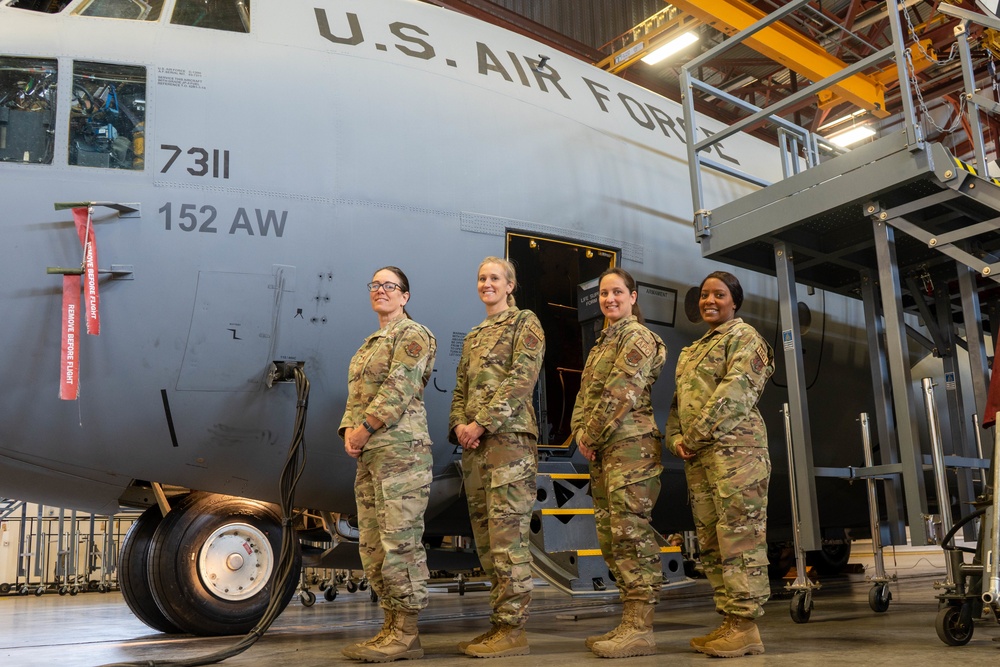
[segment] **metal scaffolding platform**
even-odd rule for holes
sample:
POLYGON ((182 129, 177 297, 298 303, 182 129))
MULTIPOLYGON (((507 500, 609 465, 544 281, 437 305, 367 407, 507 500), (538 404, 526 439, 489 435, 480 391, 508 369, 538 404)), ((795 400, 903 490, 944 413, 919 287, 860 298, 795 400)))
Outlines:
MULTIPOLYGON (((806 3, 796 0, 684 65, 681 76, 694 212, 694 229, 705 257, 777 276, 783 353, 788 373, 790 461, 802 549, 821 548, 815 479, 822 476, 883 480, 890 544, 904 544, 907 525, 912 544, 935 543, 936 519, 946 532, 950 527, 948 488, 937 488, 939 520, 929 514, 925 471, 944 479, 946 467, 957 471, 959 506, 968 507, 976 500, 972 471, 989 467, 980 444, 994 439, 977 425, 971 427, 966 404, 984 414, 989 373, 983 325, 987 320, 997 334, 1000 267, 1000 181, 977 175, 976 168, 957 160, 943 144, 923 141, 915 113, 912 80, 906 67, 899 67, 899 130, 851 151, 838 147, 780 115, 856 73, 908 61, 898 1, 887 2, 894 44, 762 110, 696 79, 699 67, 806 3), (850 468, 814 468, 796 292, 801 284, 861 299, 865 310, 880 461, 850 468), (958 381, 947 392, 954 456, 945 457, 935 427, 936 407, 927 403, 931 456, 919 442, 917 398, 910 367, 909 340, 915 341, 943 359, 945 375, 958 381), (709 149, 738 132, 751 130, 767 122, 777 127, 784 179, 769 184, 711 159, 709 149), (695 135, 695 100, 699 95, 723 97, 745 112, 746 117, 702 140, 695 135), (704 200, 702 172, 707 168, 762 186, 750 195, 709 207, 704 200), (962 389, 956 351, 967 351, 972 386, 962 389), (931 336, 916 330, 916 314, 931 336)), ((964 97, 978 165, 987 165, 979 115, 1000 108, 976 92, 968 40, 968 21, 995 23, 997 19, 945 6, 939 10, 960 17, 964 29, 955 33, 967 91, 964 97)))

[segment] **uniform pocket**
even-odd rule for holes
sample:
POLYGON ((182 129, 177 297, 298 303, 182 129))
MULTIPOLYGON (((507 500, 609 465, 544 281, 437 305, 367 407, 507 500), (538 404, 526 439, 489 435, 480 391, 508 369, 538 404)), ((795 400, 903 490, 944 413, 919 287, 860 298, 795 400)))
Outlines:
POLYGON ((423 516, 428 502, 432 473, 428 468, 420 470, 412 470, 384 479, 381 484, 385 510, 384 524, 387 531, 403 530, 412 526, 418 521, 422 522, 423 516))
POLYGON ((493 496, 493 503, 495 507, 503 507, 507 510, 503 513, 523 515, 530 512, 535 503, 536 483, 536 467, 532 458, 525 457, 500 466, 493 470, 491 478, 491 492, 493 496))
POLYGON ((661 464, 653 459, 638 459, 621 464, 610 469, 604 468, 608 478, 609 499, 612 506, 620 506, 623 510, 633 514, 645 515, 651 512, 659 494, 660 486, 659 478, 663 469, 661 464))
POLYGON ((712 473, 716 480, 716 486, 721 497, 726 498, 759 487, 763 484, 763 493, 766 498, 766 487, 771 468, 766 449, 749 448, 743 450, 744 455, 737 458, 726 456, 717 456, 714 461, 712 473))

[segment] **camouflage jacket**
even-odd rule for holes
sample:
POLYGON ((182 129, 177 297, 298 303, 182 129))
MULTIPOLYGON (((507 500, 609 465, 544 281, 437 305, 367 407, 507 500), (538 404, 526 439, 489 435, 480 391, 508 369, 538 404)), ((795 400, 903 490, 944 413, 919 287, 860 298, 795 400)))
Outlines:
POLYGON ((386 425, 373 434, 366 445, 367 450, 392 444, 420 440, 430 443, 423 392, 432 372, 436 353, 436 339, 427 328, 406 317, 392 321, 381 329, 368 336, 350 363, 348 373, 348 396, 346 409, 338 431, 342 438, 346 428, 359 426, 367 414, 382 421, 386 425))
POLYGON ((538 433, 536 417, 532 404, 533 391, 542 366, 545 343, 543 330, 537 317, 533 312, 512 307, 487 318, 468 333, 464 340, 462 355, 458 367, 449 420, 449 440, 458 445, 454 432, 456 426, 474 421, 484 427, 488 433, 529 433, 537 438, 538 433))
POLYGON ((658 438, 662 436, 656 426, 650 398, 650 391, 666 360, 666 346, 659 337, 631 316, 604 329, 588 356, 582 375, 572 417, 572 430, 574 434, 583 429, 597 450, 626 438, 652 434, 658 438))
POLYGON ((756 406, 767 380, 774 371, 773 350, 753 327, 737 317, 706 333, 703 337, 681 351, 676 368, 676 387, 666 427, 668 448, 675 453, 677 444, 683 442, 687 449, 698 452, 716 443, 752 447, 767 447, 767 438, 764 422, 756 406))

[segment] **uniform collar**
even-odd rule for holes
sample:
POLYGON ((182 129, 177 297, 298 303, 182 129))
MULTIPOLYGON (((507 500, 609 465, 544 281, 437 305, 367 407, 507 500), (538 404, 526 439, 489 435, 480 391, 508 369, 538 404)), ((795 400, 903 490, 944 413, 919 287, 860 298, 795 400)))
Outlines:
POLYGON ((502 311, 493 315, 488 316, 484 321, 477 325, 476 329, 502 322, 514 316, 519 310, 517 307, 511 306, 502 311))
POLYGON ((403 321, 409 318, 403 313, 401 316, 392 320, 383 327, 369 336, 369 338, 372 338, 386 335, 395 328, 399 326, 403 321))
POLYGON ((630 322, 637 321, 636 315, 630 315, 629 317, 623 318, 611 325, 605 328, 601 333, 601 338, 604 339, 616 333, 630 322))
POLYGON ((707 339, 714 335, 721 335, 726 333, 738 324, 743 322, 742 318, 737 316, 713 329, 710 330, 703 335, 702 339, 707 339))

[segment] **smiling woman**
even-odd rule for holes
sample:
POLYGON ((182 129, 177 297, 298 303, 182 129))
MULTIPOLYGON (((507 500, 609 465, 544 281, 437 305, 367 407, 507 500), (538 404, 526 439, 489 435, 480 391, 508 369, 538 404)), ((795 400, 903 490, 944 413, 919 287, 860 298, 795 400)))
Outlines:
POLYGON ((437 343, 431 331, 411 319, 404 309, 410 297, 408 279, 401 269, 389 265, 376 271, 367 286, 373 311, 378 315, 379 329, 368 337, 351 360, 348 371, 348 401, 338 433, 344 438, 346 454, 358 460, 355 482, 360 555, 367 578, 384 611, 384 629, 372 639, 345 647, 343 654, 351 659, 380 662, 423 657, 423 652, 417 632, 417 617, 428 601, 426 582, 429 576, 423 544, 424 514, 428 503, 433 464, 423 391, 433 371, 437 343))
POLYGON ((660 491, 662 436, 657 428, 649 395, 666 359, 666 347, 661 339, 644 325, 638 305, 635 279, 627 271, 616 267, 606 270, 599 279, 599 303, 608 323, 587 357, 571 423, 579 450, 590 462, 591 489, 599 543, 607 566, 618 584, 624 609, 620 626, 602 635, 588 637, 585 645, 599 657, 618 658, 655 654, 656 646, 652 627, 653 613, 663 579, 658 534, 651 524, 652 512, 660 491))
POLYGON ((765 652, 755 619, 763 614, 763 605, 769 595, 766 531, 768 485, 771 467, 764 423, 756 404, 774 368, 772 350, 755 329, 735 315, 745 299, 739 279, 727 272, 715 271, 702 281, 698 303, 701 316, 710 329, 702 338, 682 350, 676 366, 676 389, 667 423, 667 449, 685 461, 685 470, 704 571, 715 592, 716 611, 725 617, 723 623, 709 634, 690 639, 691 648, 716 657, 732 657, 765 652))

